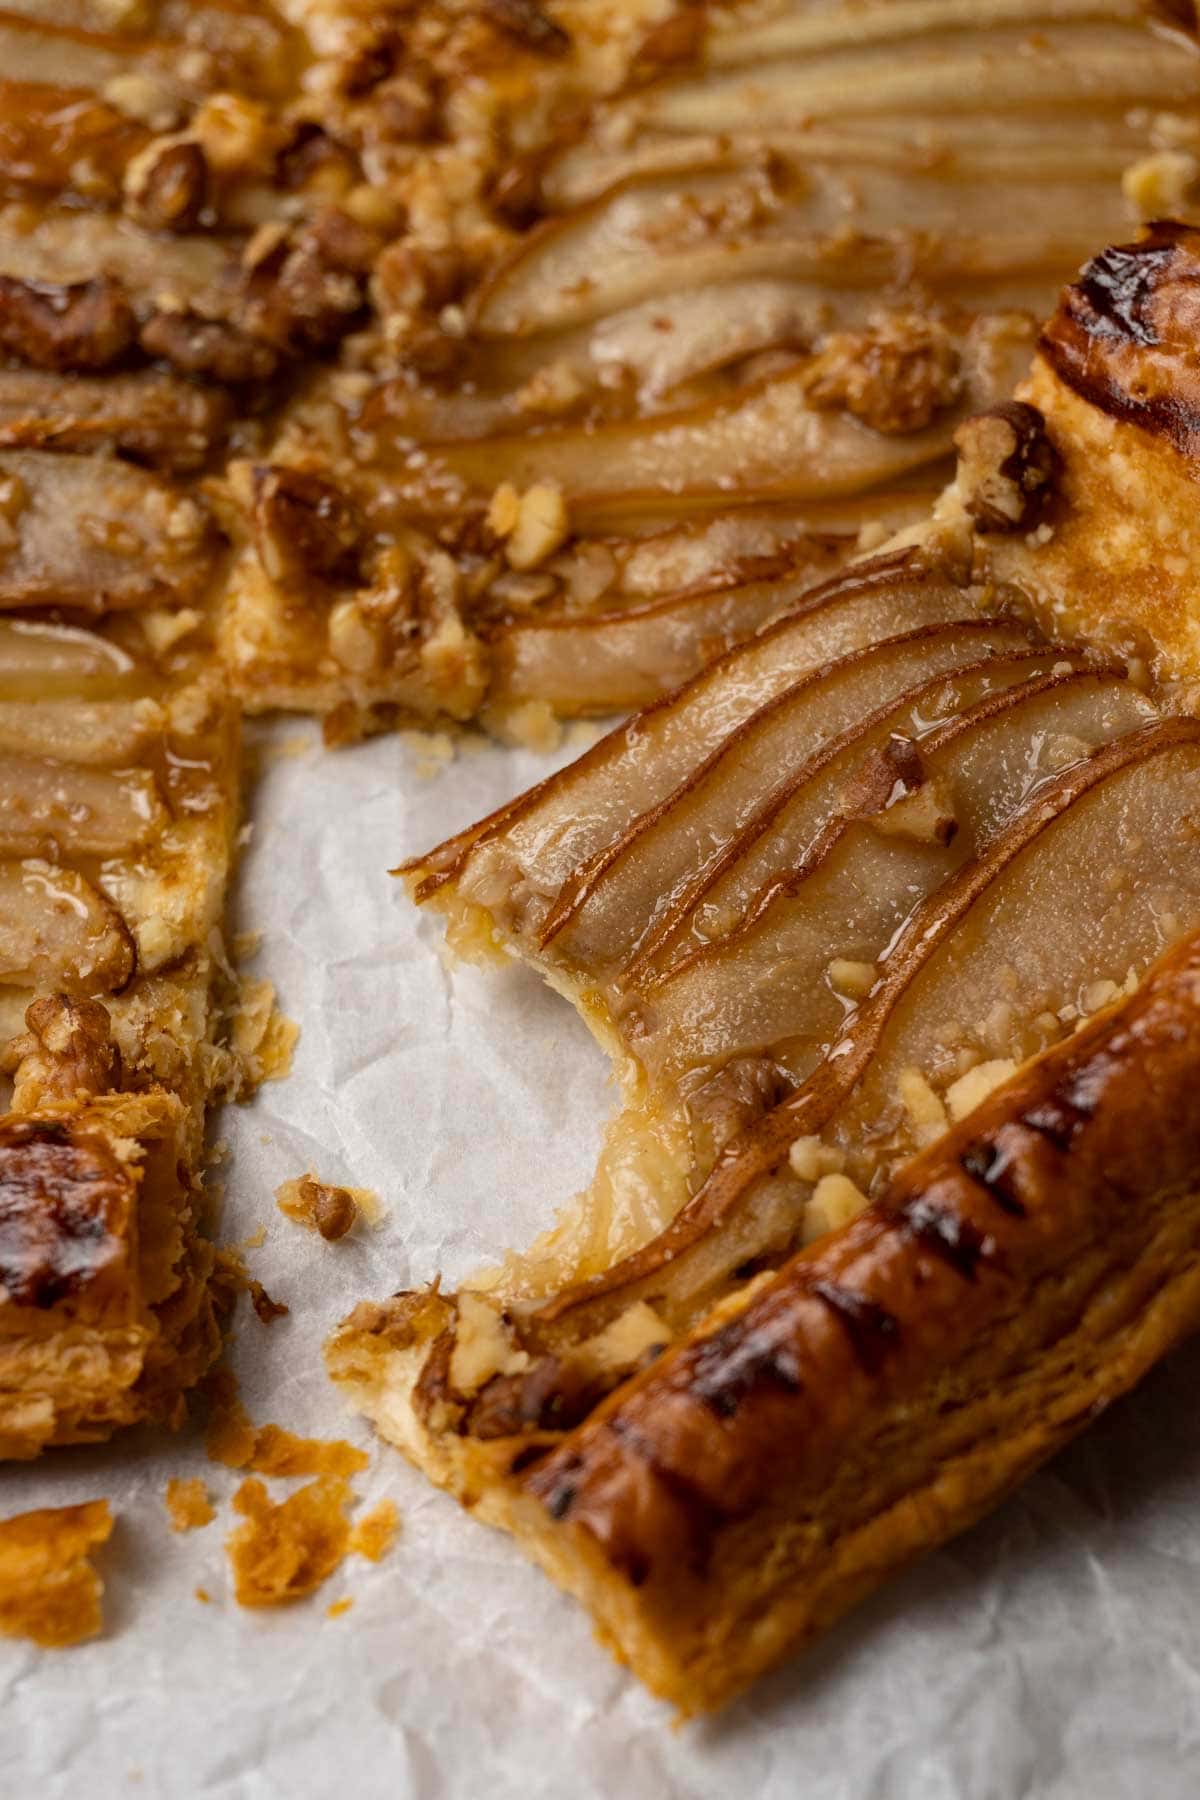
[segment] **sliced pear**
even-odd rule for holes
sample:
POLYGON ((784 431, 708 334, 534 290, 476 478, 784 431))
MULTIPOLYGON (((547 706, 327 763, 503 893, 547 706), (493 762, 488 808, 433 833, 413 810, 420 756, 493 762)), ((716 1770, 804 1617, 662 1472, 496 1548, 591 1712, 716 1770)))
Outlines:
POLYGON ((40 191, 50 194, 74 191, 93 203, 113 204, 121 199, 123 174, 130 161, 152 138, 149 129, 85 89, 0 78, 0 181, 6 189, 40 191))
POLYGON ((900 1095, 909 1070, 937 1088, 962 1069, 964 1054, 1024 1057, 1044 1043, 1044 1022, 1079 1006, 1097 981, 1126 982, 1200 921, 1200 836, 1194 821, 1200 785, 1200 723, 1175 719, 1109 744, 1053 781, 981 855, 917 908, 894 941, 871 999, 854 1013, 826 1059, 796 1093, 726 1150, 702 1187, 658 1238, 605 1273, 542 1304, 524 1324, 524 1339, 548 1350, 587 1337, 638 1298, 652 1298, 656 1311, 681 1326, 747 1264, 781 1258, 796 1241, 812 1183, 786 1169, 790 1145, 817 1136, 867 1186, 912 1149, 915 1136, 900 1095))
POLYGON ((57 373, 31 368, 0 369, 0 447, 93 451, 113 448, 169 470, 188 471, 200 467, 223 438, 233 413, 228 394, 155 371, 92 377, 74 373, 67 382, 57 373))
POLYGON ((616 841, 636 816, 655 805, 753 712, 807 670, 878 639, 900 620, 913 626, 975 616, 973 603, 961 590, 900 557, 863 565, 801 598, 794 611, 710 666, 683 689, 611 733, 566 770, 410 866, 408 872, 429 877, 417 897, 428 897, 450 873, 458 874, 463 898, 491 908, 505 925, 537 930, 552 900, 578 864, 616 841))
POLYGON ((781 57, 761 66, 657 85, 614 109, 615 115, 640 127, 688 132, 734 132, 793 124, 798 116, 820 120, 902 110, 922 116, 1054 105, 1073 107, 1095 101, 1132 103, 1153 95, 1160 106, 1196 100, 1197 70, 1193 59, 1139 23, 1097 22, 1046 26, 1033 33, 1016 25, 975 36, 950 31, 925 35, 914 54, 899 53, 895 44, 879 43, 800 58, 781 57))
POLYGON ((1128 103, 1109 106, 1099 97, 1085 108, 1028 107, 1014 112, 943 113, 923 118, 904 112, 874 114, 867 118, 832 119, 797 128, 793 122, 766 130, 756 122, 735 133, 711 134, 642 131, 630 144, 612 144, 599 132, 558 152, 547 163, 540 186, 547 203, 556 213, 569 211, 631 177, 690 170, 729 155, 731 148, 745 160, 771 155, 800 166, 819 161, 848 167, 858 164, 1005 179, 1061 177, 1115 181, 1147 145, 1145 126, 1130 121, 1128 103))
POLYGON ((916 817, 908 826, 894 815, 913 801, 860 820, 833 820, 798 867, 781 869, 743 924, 715 946, 697 952, 649 990, 639 1009, 637 1053, 654 1077, 694 1087, 697 1078, 736 1056, 769 1056, 794 1084, 807 1077, 837 1035, 848 1007, 863 995, 839 986, 839 965, 873 969, 915 907, 970 857, 981 852, 1063 758, 1076 762, 1101 745, 1150 723, 1156 709, 1116 675, 1076 673, 996 695, 933 734, 920 746, 918 770, 926 791, 938 796, 953 832, 945 840, 916 817))
POLYGON ((650 419, 424 447, 402 455, 395 470, 395 497, 399 506, 453 514, 493 493, 499 471, 518 488, 551 479, 560 487, 574 515, 583 518, 678 508, 683 499, 696 506, 727 506, 735 492, 752 492, 760 498, 830 499, 859 493, 906 476, 943 456, 962 417, 1009 394, 1028 358, 1030 335, 1024 320, 1008 317, 977 319, 963 340, 963 397, 924 429, 896 435, 878 433, 845 413, 812 410, 806 403, 807 365, 753 382, 729 399, 650 419))
POLYGON ((892 0, 891 4, 789 8, 776 15, 732 29, 718 27, 710 32, 705 42, 705 64, 714 67, 770 62, 785 57, 884 42, 910 42, 935 32, 960 29, 974 38, 998 26, 1047 26, 1075 20, 1137 22, 1146 16, 1141 0, 892 0))
POLYGON ((141 772, 117 774, 73 767, 48 760, 0 754, 0 855, 20 857, 42 855, 52 846, 63 855, 119 856, 154 840, 166 825, 166 812, 152 776, 141 772))
POLYGON ((34 858, 21 862, 0 862, 0 983, 91 995, 116 992, 128 984, 136 967, 135 943, 119 912, 98 889, 76 872, 34 858))
POLYGON ((1128 213, 1109 179, 1031 176, 1021 181, 861 165, 845 169, 812 163, 771 180, 756 164, 726 161, 708 169, 634 176, 525 239, 478 293, 474 327, 488 336, 518 336, 587 323, 653 298, 666 299, 713 284, 777 279, 876 290, 892 281, 996 276, 1037 269, 1071 271, 1097 242, 1128 227, 1128 213))
POLYGON ((93 632, 55 623, 0 618, 0 696, 6 701, 37 701, 70 696, 101 699, 136 694, 146 681, 145 671, 119 646, 93 632))
POLYGON ((190 306, 218 312, 232 255, 228 244, 216 236, 156 234, 144 231, 123 217, 64 208, 46 210, 32 227, 23 230, 5 229, 0 237, 0 274, 17 280, 70 285, 106 275, 122 283, 136 298, 140 308, 178 312, 190 306))
POLYGON ((197 502, 150 473, 111 459, 51 455, 47 451, 0 451, 0 480, 8 490, 7 543, 0 539, 0 609, 55 604, 93 612, 182 601, 197 593, 208 573, 210 544, 208 518, 197 502))
POLYGON ((584 863, 564 885, 539 934, 543 951, 603 982, 621 969, 691 881, 715 860, 762 805, 763 797, 808 763, 822 747, 923 680, 991 653, 1002 655, 1029 645, 1029 634, 1016 625, 1004 626, 980 620, 925 629, 884 640, 801 678, 752 715, 654 809, 643 814, 604 855, 601 870, 584 863))
POLYGON ((530 700, 546 701, 559 715, 604 714, 646 705, 698 673, 708 661, 750 636, 794 604, 798 595, 814 585, 814 570, 797 557, 798 569, 789 577, 667 599, 613 613, 533 618, 503 628, 492 637, 492 677, 488 696, 493 705, 510 706, 530 700))
POLYGON ((1090 657, 1051 648, 989 658, 928 680, 834 739, 790 778, 770 788, 742 829, 709 859, 644 940, 620 979, 627 985, 653 987, 686 955, 726 936, 739 925, 762 890, 777 878, 780 870, 805 867, 820 831, 855 792, 863 765, 876 763, 896 737, 918 743, 992 696, 1015 686, 1039 690, 1064 674, 1092 667, 1090 657))
POLYGON ((24 754, 55 759, 77 765, 110 767, 137 762, 164 731, 167 711, 152 699, 129 700, 41 699, 34 701, 11 701, 0 699, 0 754, 24 754))

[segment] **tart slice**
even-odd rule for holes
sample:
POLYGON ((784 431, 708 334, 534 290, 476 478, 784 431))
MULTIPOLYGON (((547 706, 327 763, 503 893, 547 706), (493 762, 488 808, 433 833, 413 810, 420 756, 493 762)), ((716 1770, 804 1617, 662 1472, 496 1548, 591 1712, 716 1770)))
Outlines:
MULTIPOLYGON (((505 1528, 594 1611, 602 1635, 652 1688, 687 1713, 719 1705, 794 1644, 805 1641, 902 1561, 973 1519, 1199 1320, 1200 1151, 1189 1123, 1200 1017, 1200 726, 1097 617, 1095 593, 1116 594, 1141 521, 1093 504, 1077 531, 1071 495, 1091 496, 1094 438, 1020 400, 963 427, 959 475, 928 526, 830 581, 558 774, 403 870, 416 900, 442 909, 459 950, 522 956, 571 999, 614 1056, 625 1098, 591 1192, 539 1243, 453 1294, 435 1288, 360 1307, 329 1345, 330 1368, 369 1417, 437 1482, 505 1528), (1055 620, 1072 545, 1086 546, 1073 622, 1099 647, 1048 641, 1030 622, 1055 620)), ((1119 252, 1107 252, 1065 296, 1029 388, 1043 382, 1056 345, 1119 252)), ((1122 424, 1107 465, 1158 482, 1157 440, 1122 424)), ((1169 242, 1182 310, 1190 234, 1156 227, 1147 244, 1169 242)), ((1097 327, 1089 380, 1115 352, 1113 332, 1097 327)), ((1130 392, 1163 394, 1127 351, 1130 392)))
POLYGON ((137 626, 91 630, 22 618, 0 623, 0 1034, 12 1098, 0 1125, 0 1454, 30 1457, 45 1445, 104 1437, 118 1424, 178 1418, 183 1394, 210 1362, 218 1344, 208 1280, 213 1253, 201 1236, 204 1109, 213 1090, 232 1085, 229 1054, 219 1047, 220 924, 237 816, 238 722, 206 657, 180 652, 157 661, 137 626))

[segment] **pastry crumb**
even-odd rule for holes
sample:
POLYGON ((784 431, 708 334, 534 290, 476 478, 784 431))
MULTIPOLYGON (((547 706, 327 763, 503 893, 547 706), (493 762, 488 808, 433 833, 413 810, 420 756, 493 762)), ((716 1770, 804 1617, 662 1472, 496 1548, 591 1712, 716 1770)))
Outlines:
POLYGON ((331 1603, 326 1609, 326 1618, 334 1619, 344 1615, 353 1607, 354 1603, 352 1597, 345 1596, 340 1599, 331 1603))
POLYGON ((198 1586, 194 1590, 194 1596, 196 1600, 204 1604, 211 1604, 211 1596, 206 1589, 198 1586))
POLYGON ((206 1440, 206 1453, 213 1462, 232 1468, 275 1477, 294 1476, 350 1476, 367 1467, 370 1456, 347 1441, 300 1437, 272 1423, 256 1427, 241 1402, 235 1376, 227 1368, 213 1371, 201 1385, 211 1404, 206 1440))
POLYGON ((351 1491, 344 1477, 322 1476, 279 1503, 272 1501, 262 1481, 253 1477, 243 1482, 234 1495, 233 1505, 244 1521, 227 1538, 226 1547, 234 1578, 235 1597, 240 1605, 253 1608, 288 1604, 316 1590, 341 1563, 350 1541, 350 1523, 346 1512, 351 1491))
POLYGON ((386 1497, 356 1520, 351 1531, 349 1545, 350 1551, 378 1563, 391 1549, 400 1528, 399 1512, 395 1502, 386 1497))
POLYGON ((243 1100, 250 1097, 264 1082, 283 1079, 290 1073, 294 1051, 299 1037, 299 1026, 278 1011, 274 985, 264 978, 241 978, 238 984, 237 998, 232 1009, 229 1050, 233 1065, 233 1097, 243 1100))
POLYGON ((208 1525, 217 1515, 202 1478, 173 1478, 168 1481, 165 1493, 165 1502, 172 1530, 177 1533, 184 1533, 208 1525))
POLYGON ((110 1538, 114 1522, 107 1500, 95 1500, 72 1506, 29 1511, 0 1522, 0 1635, 27 1639, 44 1648, 64 1648, 97 1636, 102 1628, 101 1600, 104 1584, 89 1560, 90 1552, 110 1538))
POLYGON ((248 1283, 248 1290, 253 1308, 259 1320, 265 1325, 270 1325, 279 1318, 287 1316, 291 1311, 288 1305, 272 1298, 260 1280, 251 1277, 248 1283))

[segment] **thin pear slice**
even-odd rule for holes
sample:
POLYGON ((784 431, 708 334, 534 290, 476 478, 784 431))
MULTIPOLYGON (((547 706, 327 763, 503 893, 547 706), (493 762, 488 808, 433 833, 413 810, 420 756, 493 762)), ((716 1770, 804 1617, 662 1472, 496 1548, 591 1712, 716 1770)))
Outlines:
POLYGON ((527 238, 479 292, 472 321, 479 332, 493 336, 519 336, 586 323, 641 302, 699 289, 709 283, 787 278, 869 289, 916 276, 939 280, 1040 269, 1070 270, 1095 242, 1127 225, 1128 213, 1107 179, 1040 176, 1008 181, 865 165, 844 169, 816 164, 769 179, 761 165, 724 162, 710 168, 631 178, 527 238))
POLYGON ((9 490, 5 516, 9 542, 0 548, 0 609, 55 604, 93 612, 182 601, 196 595, 209 573, 209 521, 197 501, 150 473, 109 458, 60 456, 38 450, 0 451, 0 478, 9 490))
POLYGON ((99 890, 75 871, 31 858, 23 862, 0 862, 0 984, 92 995, 117 992, 130 982, 136 967, 135 943, 119 912, 99 890))
POLYGON ((602 859, 603 867, 595 872, 586 862, 566 881, 540 932, 540 946, 556 960, 585 971, 589 979, 605 982, 622 968, 691 880, 715 859, 761 806, 763 795, 803 767, 824 746, 926 678, 988 655, 1010 653, 1030 644, 1026 630, 981 620, 924 629, 884 640, 803 677, 756 712, 654 809, 643 814, 602 859))
POLYGON ((1200 723, 1178 718, 1107 745, 1044 789, 987 850, 917 909, 895 941, 871 999, 854 1013, 831 1053, 799 1091, 726 1149, 700 1190, 656 1239, 606 1272, 540 1305, 525 1323, 524 1338, 550 1350, 591 1335, 636 1299, 654 1296, 655 1309, 679 1326, 726 1286, 734 1272, 759 1258, 782 1258, 799 1236, 811 1183, 789 1172, 785 1160, 793 1142, 815 1136, 859 1159, 853 1166, 863 1179, 901 1158, 908 1146, 898 1114, 902 1075, 913 1068, 935 1084, 962 1067, 962 1052, 1022 1058, 1041 1046, 1040 1022, 1080 1000, 1095 981, 1141 975, 1164 946, 1180 939, 1200 920, 1200 836, 1192 823, 1200 790, 1200 723), (998 999, 1006 1009, 1000 1036, 990 1035, 998 999))
POLYGON ((1004 179, 1063 177, 1119 182, 1124 169, 1148 147, 1145 125, 1129 121, 1129 104, 1108 106, 1101 98, 1083 108, 1028 107, 1016 112, 943 113, 923 119, 901 111, 798 127, 793 123, 766 130, 754 122, 735 134, 685 134, 645 131, 629 144, 612 145, 600 133, 564 149, 549 160, 540 181, 543 197, 555 212, 566 213, 632 177, 689 171, 734 152, 745 161, 772 155, 800 166, 818 161, 847 167, 859 164, 1004 179))
POLYGON ((152 776, 143 772, 115 774, 45 760, 0 754, 0 856, 38 856, 54 850, 64 855, 117 856, 151 842, 162 833, 168 817, 152 776))
POLYGON ((733 396, 685 411, 639 420, 424 447, 400 454, 395 464, 385 451, 379 465, 394 475, 394 498, 399 509, 454 514, 481 502, 494 491, 499 471, 518 488, 553 479, 578 518, 678 509, 682 500, 703 507, 727 507, 734 494, 746 492, 761 498, 820 500, 857 494, 905 477, 943 456, 962 418, 1007 396, 1029 358, 1029 331, 1023 319, 1007 316, 977 319, 963 338, 963 396, 925 428, 901 434, 881 434, 845 413, 813 410, 807 403, 808 364, 751 382, 733 396))
POLYGON ((989 699, 929 737, 919 750, 924 787, 947 807, 954 833, 943 843, 935 833, 907 835, 893 808, 861 820, 831 821, 804 862, 790 870, 784 864, 744 923, 718 944, 697 952, 648 993, 641 1005, 636 1052, 652 1076, 693 1089, 697 1078, 738 1056, 769 1057, 794 1084, 808 1076, 841 1027, 848 1001, 831 969, 838 962, 873 968, 920 900, 934 892, 968 857, 980 853, 1058 764, 1084 757, 1103 744, 1151 723, 1156 711, 1126 680, 1114 675, 1074 673, 1028 690, 1018 687, 989 699))
POLYGON ((819 120, 901 110, 924 116, 1058 104, 1066 108, 1096 101, 1133 103, 1153 95, 1160 106, 1196 100, 1198 68, 1179 46, 1140 25, 1115 21, 1045 27, 1033 33, 1015 26, 980 34, 947 32, 928 36, 907 56, 888 42, 793 59, 784 57, 752 70, 734 70, 656 86, 613 109, 616 117, 640 127, 688 132, 732 132, 792 124, 798 116, 819 120))
POLYGON ((891 0, 890 4, 871 4, 849 8, 837 5, 785 9, 775 16, 731 29, 718 27, 708 33, 703 54, 708 67, 738 66, 840 48, 886 42, 910 42, 933 32, 962 29, 974 37, 998 26, 1048 26, 1074 20, 1136 22, 1145 19, 1143 0, 891 0))
POLYGON ((74 373, 67 382, 59 374, 32 368, 0 369, 0 447, 79 451, 116 449, 171 471, 189 471, 200 467, 222 440, 233 412, 229 398, 221 389, 207 388, 155 370, 93 377, 74 373))
POLYGON ((41 192, 52 196, 73 191, 91 203, 114 204, 121 200, 123 176, 132 158, 150 142, 150 129, 86 89, 0 78, 0 184, 7 190, 41 192))
POLYGON ((106 275, 124 284, 140 309, 175 311, 192 307, 219 315, 226 295, 231 255, 228 243, 214 236, 149 233, 119 216, 63 208, 46 211, 33 226, 22 231, 6 228, 0 238, 0 275, 21 281, 71 285, 106 275))
POLYGON ((0 618, 0 698, 6 701, 35 701, 74 696, 98 700, 136 695, 146 683, 147 674, 123 648, 93 633, 57 623, 0 618))
POLYGON ((0 754, 27 754, 85 766, 115 767, 140 761, 153 743, 163 735, 167 714, 160 704, 149 698, 130 700, 41 699, 21 701, 0 700, 0 754))
POLYGON ((751 714, 803 673, 889 633, 900 621, 911 626, 976 616, 974 604, 958 587, 900 558, 885 558, 858 568, 804 597, 794 611, 705 670, 683 689, 611 733, 566 770, 409 867, 433 879, 417 890, 419 899, 436 890, 441 877, 458 872, 460 891, 466 900, 491 908, 500 926, 538 928, 550 902, 579 863, 616 841, 636 816, 656 804, 751 714))
POLYGON ((561 716, 611 713, 649 704, 699 672, 714 657, 751 636, 794 604, 797 596, 815 584, 812 566, 798 559, 798 569, 787 577, 667 599, 613 613, 576 617, 568 615, 519 621, 498 631, 492 639, 492 677, 488 695, 492 705, 511 706, 531 700, 545 701, 561 716))
POLYGON ((735 930, 764 886, 777 877, 780 868, 793 869, 805 864, 823 827, 845 806, 846 796, 855 790, 863 763, 877 764, 895 738, 918 742, 995 694, 1016 686, 1039 690, 1070 671, 1098 667, 1089 653, 1065 653, 1057 647, 994 657, 931 678, 836 737, 788 779, 770 787, 741 830, 705 862, 695 879, 687 883, 645 938, 618 980, 621 986, 651 989, 687 956, 735 930))

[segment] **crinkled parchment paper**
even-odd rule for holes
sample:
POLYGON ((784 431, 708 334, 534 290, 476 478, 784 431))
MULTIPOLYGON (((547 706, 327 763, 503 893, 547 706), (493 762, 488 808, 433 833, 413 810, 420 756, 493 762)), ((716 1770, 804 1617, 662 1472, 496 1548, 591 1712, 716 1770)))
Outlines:
MULTIPOLYGON (((675 1796, 803 1800, 1195 1800, 1200 1779, 1200 1344, 1178 1356, 988 1522, 893 1585, 793 1667, 766 1681, 718 1723, 672 1731, 668 1716, 594 1646, 586 1619, 503 1539, 475 1523, 380 1445, 354 1487, 366 1505, 390 1493, 403 1511, 402 1537, 379 1566, 351 1558, 312 1600, 266 1614, 233 1603, 223 1550, 236 1474, 207 1464, 198 1434, 136 1436, 0 1472, 0 1513, 107 1494, 120 1521, 99 1561, 107 1581, 105 1637, 57 1654, 0 1641, 0 1793, 5 1800, 108 1795, 455 1800, 675 1800, 675 1796), (182 1538, 170 1532, 162 1494, 169 1476, 203 1475, 220 1501, 217 1522, 182 1538), (345 1595, 353 1608, 330 1620, 325 1607, 345 1595)), ((257 963, 303 1028, 293 1076, 219 1122, 229 1146, 223 1240, 267 1232, 246 1263, 292 1314, 265 1329, 241 1301, 234 1359, 254 1418, 369 1444, 323 1375, 320 1343, 352 1303, 446 1271, 450 1281, 538 1231, 589 1175, 611 1094, 602 1057, 566 1005, 518 968, 491 974, 443 964, 436 920, 419 918, 386 867, 479 815, 546 770, 549 760, 469 741, 432 774, 428 747, 397 737, 326 755, 313 738, 306 752, 269 758, 254 797, 254 831, 240 881, 238 924, 266 933, 257 963), (380 1228, 329 1247, 276 1212, 273 1188, 312 1167, 324 1178, 377 1189, 388 1209, 380 1228)))

